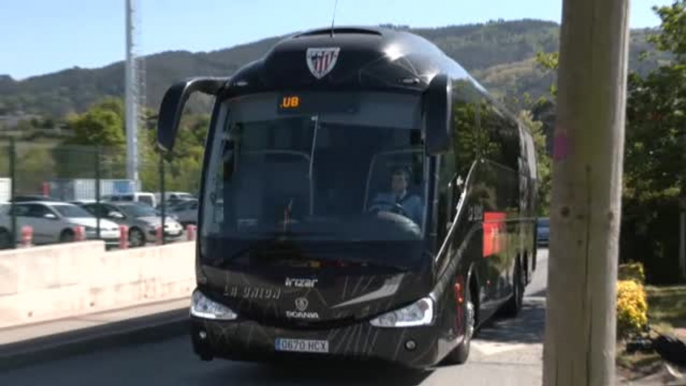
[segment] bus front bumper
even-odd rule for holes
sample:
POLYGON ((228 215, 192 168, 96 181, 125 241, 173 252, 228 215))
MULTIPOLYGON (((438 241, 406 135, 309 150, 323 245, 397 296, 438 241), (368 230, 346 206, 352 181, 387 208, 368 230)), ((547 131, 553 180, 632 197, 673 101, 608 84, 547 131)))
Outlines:
POLYGON ((191 334, 194 352, 203 359, 220 358, 245 361, 263 361, 297 359, 345 359, 387 362, 413 368, 425 368, 436 364, 439 360, 436 327, 382 328, 375 327, 367 322, 363 322, 338 328, 297 330, 266 326, 248 320, 226 321, 209 320, 191 317, 191 334))

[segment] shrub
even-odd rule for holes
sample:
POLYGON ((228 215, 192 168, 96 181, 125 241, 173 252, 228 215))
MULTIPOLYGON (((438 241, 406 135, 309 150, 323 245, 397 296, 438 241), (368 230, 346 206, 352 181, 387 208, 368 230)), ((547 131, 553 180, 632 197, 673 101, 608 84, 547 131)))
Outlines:
POLYGON ((618 279, 621 281, 629 280, 633 280, 641 284, 645 284, 645 273, 643 264, 638 262, 629 262, 631 263, 619 265, 618 270, 618 279))
POLYGON ((618 282, 617 297, 617 331, 618 337, 626 337, 642 331, 645 327, 647 323, 647 312, 648 308, 645 291, 642 284, 634 280, 621 280, 618 282))

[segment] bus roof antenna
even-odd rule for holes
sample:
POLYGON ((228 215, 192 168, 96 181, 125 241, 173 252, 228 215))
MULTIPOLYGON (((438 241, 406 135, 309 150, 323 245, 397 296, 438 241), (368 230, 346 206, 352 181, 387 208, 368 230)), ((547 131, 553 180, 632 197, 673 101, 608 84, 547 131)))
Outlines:
POLYGON ((332 18, 331 29, 331 36, 333 39, 334 35, 334 31, 335 19, 337 10, 337 6, 338 0, 335 0, 334 10, 332 18))

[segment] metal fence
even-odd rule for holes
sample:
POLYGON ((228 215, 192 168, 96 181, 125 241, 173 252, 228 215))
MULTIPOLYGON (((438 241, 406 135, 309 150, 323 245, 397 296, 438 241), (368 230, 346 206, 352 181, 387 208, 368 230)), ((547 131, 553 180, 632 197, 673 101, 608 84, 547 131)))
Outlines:
MULTIPOLYGON (((176 221, 170 214, 175 200, 170 203, 167 187, 193 194, 197 191, 198 178, 183 165, 171 164, 155 153, 143 155, 140 164, 138 181, 128 180, 126 174, 126 156, 124 148, 93 147, 46 143, 19 142, 10 140, 0 145, 0 248, 13 248, 26 244, 23 232, 30 226, 35 244, 72 241, 78 239, 104 239, 109 245, 122 246, 121 237, 127 238, 129 243, 133 245, 133 237, 143 237, 143 244, 151 242, 166 243, 178 239, 176 221), (127 221, 115 213, 120 209, 126 218, 126 208, 132 211, 149 212, 149 227, 141 222, 127 221), (112 240, 113 223, 117 224, 117 240, 112 240), (122 236, 122 225, 127 226, 127 234, 122 236), (77 217, 87 215, 92 219, 87 220, 77 217), (158 229, 152 229, 156 223, 158 229), (140 208, 129 208, 133 205, 140 208)), ((182 227, 181 236, 185 233, 182 227)))

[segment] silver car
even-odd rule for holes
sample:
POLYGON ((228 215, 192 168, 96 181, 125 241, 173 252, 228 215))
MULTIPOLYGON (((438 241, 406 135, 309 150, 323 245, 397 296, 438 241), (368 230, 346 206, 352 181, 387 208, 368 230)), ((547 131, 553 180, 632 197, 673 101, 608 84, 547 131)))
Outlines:
MULTIPOLYGON (((131 247, 139 247, 144 245, 148 242, 154 242, 156 239, 157 228, 161 226, 162 218, 153 208, 148 205, 131 202, 108 202, 97 204, 98 203, 85 204, 82 207, 94 215, 114 222, 120 225, 126 225, 129 229, 128 239, 131 247)), ((165 219, 165 240, 176 239, 183 235, 183 229, 179 222, 170 217, 168 215, 165 219)))
POLYGON ((197 199, 190 199, 192 200, 187 200, 176 205, 172 208, 170 208, 168 213, 176 217, 176 218, 181 224, 185 226, 189 224, 197 224, 199 203, 197 199))

